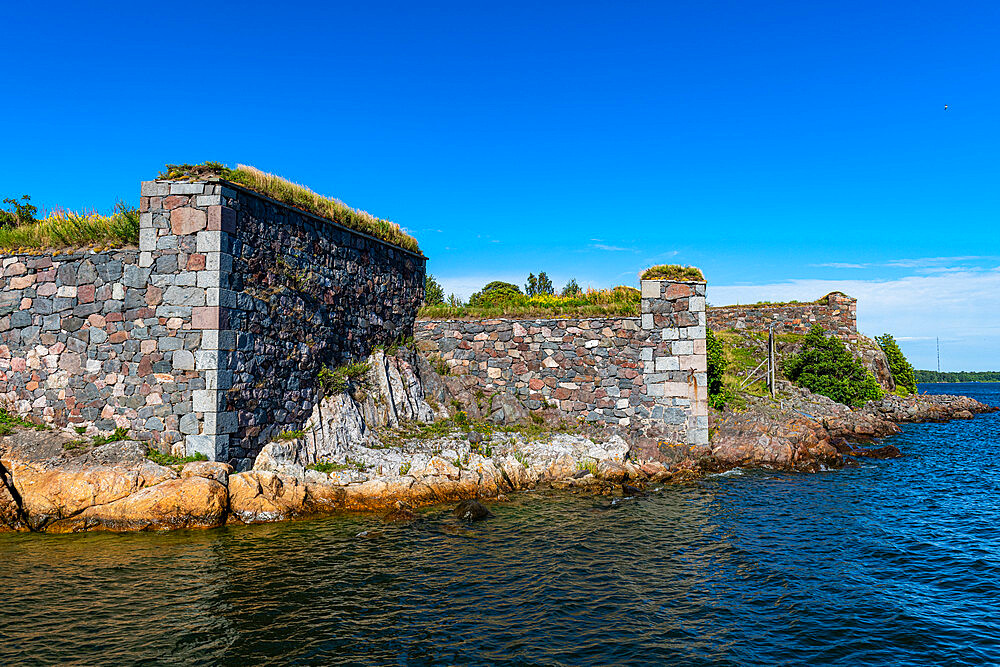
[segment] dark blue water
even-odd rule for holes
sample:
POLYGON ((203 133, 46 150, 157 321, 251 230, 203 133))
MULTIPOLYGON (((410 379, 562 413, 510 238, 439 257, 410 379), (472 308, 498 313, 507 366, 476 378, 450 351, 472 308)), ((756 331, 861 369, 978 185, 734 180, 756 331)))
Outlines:
MULTIPOLYGON (((540 664, 545 665, 664 664, 996 664, 1000 656, 1000 414, 970 421, 908 426, 894 441, 907 455, 903 459, 867 462, 859 469, 810 475, 752 472, 722 476, 615 507, 589 496, 528 494, 492 509, 498 516, 464 533, 442 508, 427 511, 416 526, 385 526, 373 517, 350 517, 203 532, 126 535, 0 535, 0 664, 540 664)), ((1000 385, 922 385, 924 391, 967 394, 1000 405, 1000 385)))

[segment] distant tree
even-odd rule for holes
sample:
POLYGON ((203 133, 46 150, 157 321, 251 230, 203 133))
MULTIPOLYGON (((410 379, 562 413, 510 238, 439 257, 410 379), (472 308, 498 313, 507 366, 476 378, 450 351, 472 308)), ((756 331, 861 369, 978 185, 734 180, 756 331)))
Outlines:
POLYGON ((515 301, 524 296, 519 287, 513 284, 501 281, 494 281, 483 287, 482 290, 471 295, 468 304, 470 306, 477 307, 495 305, 515 301))
POLYGON ((555 292, 554 285, 545 272, 540 272, 538 279, 538 295, 553 295, 555 292))
POLYGON ((572 278, 561 291, 561 296, 566 297, 575 296, 581 293, 582 291, 575 278, 572 278))
POLYGON ((431 273, 426 275, 425 280, 425 287, 424 304, 430 306, 444 304, 444 290, 431 273))
POLYGON ((464 305, 463 301, 453 293, 448 296, 447 305, 453 308, 459 308, 464 305))
POLYGON ((916 380, 913 366, 910 364, 892 336, 887 333, 875 338, 886 356, 896 387, 896 392, 905 395, 917 393, 916 380))
POLYGON ((545 272, 540 272, 537 277, 533 274, 529 274, 527 283, 525 287, 525 292, 529 297, 554 294, 554 287, 551 281, 545 272))
POLYGON ((784 372, 789 379, 815 393, 821 394, 846 405, 860 405, 869 400, 877 400, 883 397, 884 393, 873 376, 847 349, 842 341, 834 336, 826 336, 822 327, 816 324, 804 338, 802 351, 785 362, 784 372))
POLYGON ((30 195, 23 195, 20 201, 14 198, 3 199, 3 203, 9 206, 9 210, 0 209, 0 227, 13 226, 32 222, 36 219, 34 217, 37 212, 37 207, 30 204, 30 195))

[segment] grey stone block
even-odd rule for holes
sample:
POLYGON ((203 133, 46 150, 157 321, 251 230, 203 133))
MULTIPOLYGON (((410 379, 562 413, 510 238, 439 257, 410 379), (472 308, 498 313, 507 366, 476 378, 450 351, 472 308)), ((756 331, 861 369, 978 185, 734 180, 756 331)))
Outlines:
POLYGON ((150 227, 148 228, 141 228, 139 234, 139 247, 140 251, 153 251, 156 247, 156 231, 150 227))
POLYGON ((197 435, 200 430, 200 423, 196 415, 191 413, 180 416, 179 425, 179 429, 181 433, 188 435, 197 435))
POLYGON ((178 349, 180 350, 175 350, 172 356, 172 366, 174 370, 194 370, 195 366, 195 360, 192 352, 184 349, 178 349))
POLYGON ((203 194, 205 185, 204 183, 170 183, 170 195, 198 195, 203 194))
POLYGON ((169 194, 169 184, 153 181, 145 181, 141 183, 140 192, 141 196, 165 196, 169 194))
POLYGON ((228 457, 229 435, 223 435, 219 436, 213 435, 187 435, 185 438, 185 448, 186 454, 190 456, 196 453, 204 454, 209 460, 222 461, 226 461, 228 457))
POLYGON ((218 410, 220 397, 219 392, 215 390, 194 390, 192 393, 193 412, 214 412, 218 410))

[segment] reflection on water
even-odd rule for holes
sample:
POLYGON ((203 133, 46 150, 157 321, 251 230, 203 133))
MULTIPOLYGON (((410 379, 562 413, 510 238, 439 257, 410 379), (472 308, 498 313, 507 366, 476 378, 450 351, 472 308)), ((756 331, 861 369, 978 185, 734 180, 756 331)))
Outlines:
MULTIPOLYGON (((430 509, 413 526, 381 525, 376 518, 354 516, 262 526, 148 535, 0 536, 0 575, 4 584, 0 620, 0 664, 258 664, 262 663, 441 664, 710 664, 803 663, 980 664, 1000 661, 1000 488, 1000 418, 992 414, 972 422, 908 427, 895 441, 909 456, 901 460, 868 462, 858 469, 813 475, 754 472, 716 477, 611 507, 606 499, 560 494, 527 494, 492 508, 497 518, 465 529, 443 508, 430 509)), ((998 385, 966 385, 967 392, 998 404, 998 385)))

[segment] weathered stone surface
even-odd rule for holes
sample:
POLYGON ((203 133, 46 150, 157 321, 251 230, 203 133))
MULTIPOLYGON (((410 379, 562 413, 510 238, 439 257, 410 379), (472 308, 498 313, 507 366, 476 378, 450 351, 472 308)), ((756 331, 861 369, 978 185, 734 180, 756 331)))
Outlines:
POLYGON ((132 531, 189 528, 210 528, 220 526, 225 522, 228 496, 226 487, 216 481, 202 477, 191 477, 165 481, 104 505, 88 507, 75 516, 57 521, 47 528, 48 532, 77 532, 84 530, 132 531))
POLYGON ((232 466, 226 463, 221 462, 201 461, 186 463, 180 473, 180 478, 185 479, 191 477, 201 477, 214 480, 218 482, 224 486, 228 486, 228 476, 233 470, 232 466))
POLYGON ((172 233, 176 235, 189 235, 205 229, 207 225, 207 216, 205 211, 195 208, 187 207, 173 209, 170 214, 171 228, 172 233))
POLYGON ((295 478, 267 471, 252 471, 229 476, 229 493, 230 511, 235 518, 244 523, 259 523, 283 520, 304 513, 306 505, 306 485, 295 478))

